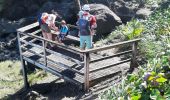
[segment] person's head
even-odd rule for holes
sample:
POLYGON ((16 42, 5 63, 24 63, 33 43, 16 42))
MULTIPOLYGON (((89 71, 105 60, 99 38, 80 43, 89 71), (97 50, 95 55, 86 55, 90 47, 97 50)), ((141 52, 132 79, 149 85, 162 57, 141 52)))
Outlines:
POLYGON ((61 23, 62 27, 64 25, 66 25, 66 21, 64 20, 62 20, 61 23))
POLYGON ((82 6, 82 10, 88 12, 90 11, 90 6, 87 4, 86 4, 82 6))
POLYGON ((43 16, 48 16, 48 13, 47 12, 43 12, 42 15, 43 16))
POLYGON ((78 16, 80 18, 84 17, 83 16, 84 11, 80 10, 82 11, 79 11, 78 16))

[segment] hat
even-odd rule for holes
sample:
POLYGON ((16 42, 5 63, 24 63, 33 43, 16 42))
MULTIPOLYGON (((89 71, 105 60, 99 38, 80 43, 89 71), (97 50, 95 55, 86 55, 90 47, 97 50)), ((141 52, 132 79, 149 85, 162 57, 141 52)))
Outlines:
POLYGON ((87 4, 85 4, 82 8, 82 10, 86 11, 90 11, 90 6, 87 4))
POLYGON ((61 24, 66 24, 66 22, 67 21, 63 20, 62 19, 61 24))

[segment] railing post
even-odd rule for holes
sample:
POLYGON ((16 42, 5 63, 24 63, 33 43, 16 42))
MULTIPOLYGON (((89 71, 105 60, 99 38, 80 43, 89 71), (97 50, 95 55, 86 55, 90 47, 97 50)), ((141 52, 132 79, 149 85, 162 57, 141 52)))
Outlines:
POLYGON ((84 53, 84 66, 85 72, 84 76, 85 74, 84 78, 85 82, 84 83, 84 90, 87 91, 88 91, 89 87, 89 66, 90 58, 89 53, 84 53))
POLYGON ((20 32, 17 32, 17 36, 18 40, 19 51, 21 63, 22 69, 24 80, 24 86, 26 90, 27 88, 28 90, 29 86, 27 75, 25 61, 23 59, 21 46, 20 39, 20 32))
POLYGON ((133 69, 138 66, 137 63, 136 54, 137 56, 137 46, 138 42, 133 42, 132 45, 132 56, 131 60, 130 69, 133 69))
POLYGON ((43 47, 44 59, 44 65, 47 66, 47 62, 46 51, 46 41, 44 40, 42 40, 43 47))

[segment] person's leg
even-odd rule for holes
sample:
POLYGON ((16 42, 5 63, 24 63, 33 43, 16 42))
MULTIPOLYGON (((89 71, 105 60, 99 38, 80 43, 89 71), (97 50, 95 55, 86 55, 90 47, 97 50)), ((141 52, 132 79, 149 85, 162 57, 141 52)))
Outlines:
MULTIPOLYGON (((46 32, 42 30, 42 32, 43 38, 48 39, 47 34, 49 33, 46 33, 46 32)), ((47 42, 45 42, 45 47, 47 47, 47 42)))
POLYGON ((88 36, 86 36, 86 47, 87 49, 91 49, 92 47, 92 36, 90 35, 88 36))
MULTIPOLYGON (((52 40, 51 41, 53 40, 52 35, 53 34, 49 33, 47 34, 48 40, 52 40)), ((53 43, 49 43, 51 47, 54 47, 54 44, 53 43)))
POLYGON ((84 50, 85 48, 85 40, 86 36, 80 36, 80 49, 84 50))

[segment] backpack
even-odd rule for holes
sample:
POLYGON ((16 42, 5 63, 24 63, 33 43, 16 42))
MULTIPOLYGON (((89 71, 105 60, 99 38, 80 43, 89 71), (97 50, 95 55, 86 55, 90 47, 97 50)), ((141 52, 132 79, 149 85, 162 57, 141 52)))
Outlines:
POLYGON ((78 23, 80 30, 80 35, 90 35, 90 22, 88 20, 81 18, 80 18, 78 22, 78 23))
POLYGON ((64 27, 60 26, 60 30, 61 29, 65 28, 63 29, 67 28, 68 31, 67 32, 65 35, 66 37, 69 33, 69 29, 67 25, 67 27, 64 27))
POLYGON ((38 13, 37 20, 41 26, 42 22, 42 18, 41 20, 42 13, 40 13, 39 15, 38 13))
POLYGON ((37 20, 38 21, 40 25, 45 23, 45 21, 47 18, 46 16, 43 20, 42 17, 42 13, 40 13, 39 15, 38 13, 37 20))

